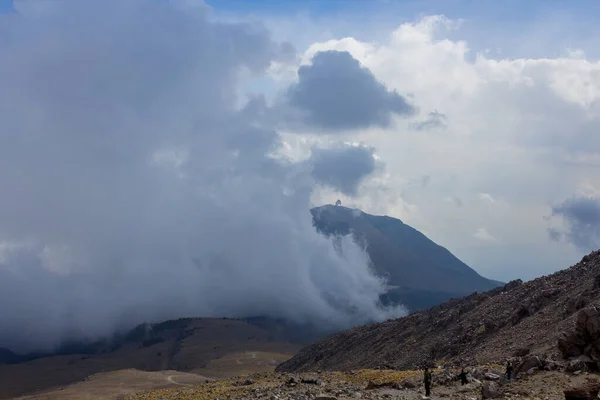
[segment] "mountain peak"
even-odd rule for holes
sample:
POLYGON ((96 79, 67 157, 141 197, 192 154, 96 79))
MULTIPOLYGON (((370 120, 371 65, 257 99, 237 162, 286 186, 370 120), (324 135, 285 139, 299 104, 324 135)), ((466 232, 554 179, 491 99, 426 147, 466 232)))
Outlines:
POLYGON ((375 273, 388 279, 388 284, 392 288, 382 300, 386 302, 401 302, 411 310, 414 310, 436 305, 453 297, 458 297, 478 291, 485 291, 496 287, 501 283, 484 278, 442 246, 438 245, 414 228, 393 217, 371 215, 360 210, 337 205, 325 205, 311 209, 313 222, 317 230, 327 236, 352 234, 366 244, 366 249, 372 261, 375 273))

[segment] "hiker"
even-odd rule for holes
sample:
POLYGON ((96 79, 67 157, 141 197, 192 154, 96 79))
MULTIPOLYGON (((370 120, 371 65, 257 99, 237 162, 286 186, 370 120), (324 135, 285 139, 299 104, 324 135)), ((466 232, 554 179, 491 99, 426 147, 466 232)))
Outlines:
POLYGON ((424 374, 424 379, 425 393, 426 397, 429 397, 431 393, 431 388, 432 376, 430 372, 428 367, 425 367, 424 374))
POLYGON ((464 385, 468 383, 467 377, 467 373, 465 371, 463 367, 459 376, 461 383, 461 385, 464 385))
POLYGON ((506 376, 509 381, 512 379, 513 366, 512 365, 510 361, 507 361, 506 372, 506 376))

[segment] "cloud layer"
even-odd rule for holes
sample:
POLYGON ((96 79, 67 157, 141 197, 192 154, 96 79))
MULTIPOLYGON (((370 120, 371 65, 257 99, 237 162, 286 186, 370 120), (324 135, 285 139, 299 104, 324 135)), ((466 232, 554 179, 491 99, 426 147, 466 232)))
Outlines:
MULTIPOLYGON (((205 7, 180 7, 184 2, 53 2, 49 9, 28 11, 26 16, 17 13, 2 19, 0 47, 0 188, 0 345, 20 350, 50 347, 67 338, 94 337, 144 321, 154 321, 183 316, 237 316, 261 314, 340 327, 388 315, 378 307, 378 296, 383 290, 382 282, 371 274, 366 254, 350 241, 344 241, 342 255, 335 252, 330 242, 314 231, 308 210, 315 181, 306 163, 293 163, 270 157, 282 142, 274 130, 256 126, 258 107, 236 108, 238 88, 250 77, 263 74, 273 60, 283 60, 290 55, 290 46, 272 41, 264 28, 250 24, 209 22, 205 7)), ((317 152, 316 172, 327 166, 325 154, 317 152)), ((368 163, 358 167, 351 179, 358 179, 369 167, 368 163)), ((342 189, 352 189, 352 181, 341 181, 342 189)))

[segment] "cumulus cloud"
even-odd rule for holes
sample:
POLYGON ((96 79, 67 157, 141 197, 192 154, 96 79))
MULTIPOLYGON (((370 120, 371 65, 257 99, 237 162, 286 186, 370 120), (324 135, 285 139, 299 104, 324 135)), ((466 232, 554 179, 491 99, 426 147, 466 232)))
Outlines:
MULTIPOLYGON (((448 247, 483 274, 506 280, 518 277, 529 279, 570 265, 581 257, 581 250, 566 244, 548 242, 547 223, 543 218, 548 212, 548 204, 557 204, 573 194, 579 181, 586 178, 599 188, 600 142, 597 127, 600 123, 600 61, 578 54, 576 58, 557 47, 550 50, 542 58, 536 47, 524 43, 517 52, 473 51, 473 47, 494 48, 469 32, 469 20, 460 27, 447 18, 438 15, 400 24, 388 34, 371 39, 360 33, 346 34, 341 39, 325 40, 312 44, 301 59, 306 63, 316 54, 327 51, 347 51, 390 90, 411 94, 411 100, 422 110, 438 110, 449 117, 443 135, 415 134, 413 120, 399 120, 395 129, 371 129, 362 133, 361 139, 376 147, 378 155, 385 160, 391 183, 396 188, 406 187, 411 178, 426 173, 436 178, 425 191, 410 201, 418 211, 400 210, 392 199, 366 192, 354 204, 369 204, 378 200, 378 209, 430 233, 434 239, 448 247), (489 248, 472 245, 473 234, 483 223, 487 230, 502 240, 502 257, 489 257, 489 248), (480 193, 492 194, 494 203, 478 197, 480 193), (462 201, 443 201, 457 195, 462 201)), ((531 27, 527 21, 522 21, 523 28, 531 27)))
POLYGON ((370 71, 359 63, 348 51, 323 51, 315 54, 312 58, 312 64, 301 66, 298 71, 298 82, 291 87, 287 95, 290 105, 300 110, 306 123, 311 126, 329 131, 336 130, 344 130, 365 128, 373 126, 386 127, 390 126, 394 114, 402 116, 412 115, 415 111, 415 107, 394 90, 388 90, 385 85, 378 81, 370 71))
MULTIPOLYGON (((389 315, 377 305, 384 284, 369 271, 366 253, 350 241, 343 241, 343 254, 336 252, 329 241, 314 231, 308 210, 315 181, 307 165, 274 158, 270 155, 281 145, 281 137, 273 130, 259 125, 256 102, 240 111, 236 92, 247 76, 261 75, 275 61, 289 56, 290 46, 274 42, 262 26, 209 21, 204 7, 191 9, 165 2, 119 1, 54 1, 51 14, 13 14, 2 20, 4 36, 0 44, 0 188, 0 346, 21 350, 50 347, 67 338, 96 337, 139 323, 185 316, 239 316, 259 314, 340 327, 389 315)), ((346 188, 370 167, 366 158, 341 185, 346 188)), ((317 152, 318 170, 326 168, 333 153, 317 152)), ((391 94, 388 101, 397 106, 402 103, 391 94)), ((333 103, 346 99, 329 97, 333 103)), ((310 105, 309 93, 302 99, 310 105)))
POLYGON ((564 222, 564 228, 550 228, 548 233, 551 239, 556 241, 565 240, 575 246, 579 249, 586 252, 600 248, 600 198, 588 196, 576 196, 568 199, 556 206, 552 208, 552 215, 561 217, 564 222))
POLYGON ((347 195, 352 196, 356 195, 360 184, 364 179, 375 171, 377 167, 376 161, 374 155, 374 149, 363 145, 340 145, 330 148, 313 148, 309 162, 312 166, 312 174, 315 180, 320 183, 331 187, 347 195))

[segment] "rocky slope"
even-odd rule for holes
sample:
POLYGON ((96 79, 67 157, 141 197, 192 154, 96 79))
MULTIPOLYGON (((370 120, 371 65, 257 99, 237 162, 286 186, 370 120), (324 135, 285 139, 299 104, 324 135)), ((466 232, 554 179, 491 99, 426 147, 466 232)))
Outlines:
MULTIPOLYGON (((352 399, 375 400, 393 399, 416 400, 425 399, 421 371, 360 370, 346 373, 327 373, 295 375, 283 374, 264 374, 206 383, 202 385, 141 392, 127 396, 125 400, 183 400, 236 399, 289 400, 334 400, 352 399)), ((586 373, 575 375, 554 371, 541 371, 510 382, 501 382, 495 374, 488 372, 494 368, 481 366, 469 370, 467 378, 469 383, 463 386, 455 379, 458 371, 444 370, 437 370, 433 372, 432 400, 448 399, 469 400, 494 398, 513 399, 575 400, 596 398, 600 384, 599 376, 586 373)))
POLYGON ((303 349, 295 357, 277 367, 279 371, 346 370, 377 367, 385 365, 403 369, 415 368, 426 363, 441 362, 451 365, 473 365, 501 360, 530 353, 553 359, 583 356, 591 368, 600 358, 600 313, 592 304, 600 302, 600 250, 586 256, 577 264, 565 270, 524 283, 516 280, 489 292, 451 300, 442 305, 401 318, 367 326, 358 327, 327 337, 303 349))
POLYGON ((383 303, 400 302, 413 311, 437 305, 453 297, 460 297, 478 291, 486 291, 503 284, 483 277, 456 257, 448 250, 432 241, 420 232, 399 220, 391 217, 370 215, 359 210, 338 206, 326 205, 311 210, 315 227, 322 233, 328 235, 346 235, 352 232, 357 240, 368 245, 367 249, 377 274, 388 278, 391 289, 382 299, 383 303))

